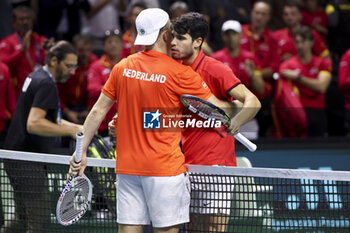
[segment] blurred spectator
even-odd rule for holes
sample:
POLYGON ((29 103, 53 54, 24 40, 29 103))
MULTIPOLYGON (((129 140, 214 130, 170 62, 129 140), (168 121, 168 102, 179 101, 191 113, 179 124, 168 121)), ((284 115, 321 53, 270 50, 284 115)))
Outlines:
MULTIPOLYGON (((120 32, 117 28, 116 30, 110 30, 106 31, 104 41, 103 47, 104 53, 99 60, 95 61, 91 66, 88 72, 88 82, 87 86, 88 96, 88 103, 89 107, 93 107, 99 96, 100 96, 101 90, 108 78, 114 65, 118 63, 122 58, 122 52, 123 44, 120 32)), ((103 136, 108 136, 108 122, 112 120, 117 111, 117 106, 115 103, 107 114, 104 120, 101 124, 99 128, 99 134, 103 136)))
POLYGON ((320 6, 319 0, 305 0, 304 3, 304 9, 302 12, 302 23, 316 30, 321 36, 325 44, 327 44, 328 24, 327 20, 327 15, 325 9, 320 6))
POLYGON ((172 20, 180 16, 189 12, 189 8, 188 6, 185 2, 181 1, 175 1, 169 8, 169 15, 171 20, 172 20))
POLYGON ((241 25, 238 21, 230 20, 225 22, 222 26, 222 40, 224 41, 225 47, 223 49, 213 53, 212 57, 222 62, 230 67, 234 73, 241 81, 246 87, 254 93, 258 93, 262 94, 264 91, 264 83, 258 63, 253 53, 240 48, 240 41, 242 34, 241 35, 242 30, 241 25))
POLYGON ((328 16, 329 35, 328 40, 329 38, 329 47, 333 54, 339 58, 331 59, 338 61, 344 52, 345 53, 348 48, 350 48, 350 0, 330 0, 326 8, 326 12, 328 16))
POLYGON ((1 1, 0 2, 0 40, 9 35, 13 33, 13 28, 11 24, 11 16, 12 8, 10 3, 9 0, 3 0, 1 1))
POLYGON ((349 134, 350 132, 350 49, 348 49, 343 55, 341 58, 339 66, 338 77, 338 84, 340 89, 344 92, 345 100, 345 129, 349 134))
POLYGON ((16 98, 14 88, 11 81, 11 78, 9 70, 6 64, 0 62, 0 147, 1 149, 5 138, 8 126, 15 110, 16 104, 16 98))
POLYGON ((64 117, 68 120, 74 123, 83 123, 89 111, 87 105, 87 86, 88 70, 93 62, 97 60, 97 56, 92 53, 92 40, 91 36, 78 34, 73 39, 73 43, 78 53, 78 67, 73 75, 69 78, 67 82, 57 84, 60 96, 61 104, 62 109, 64 117))
POLYGON ((274 82, 272 78, 273 74, 278 71, 279 61, 279 56, 276 49, 277 47, 277 41, 274 37, 272 32, 266 27, 270 19, 271 11, 271 6, 265 1, 257 1, 253 6, 251 17, 251 24, 243 25, 242 30, 241 48, 253 52, 261 67, 262 76, 265 83, 265 88, 263 94, 256 94, 263 106, 256 116, 259 124, 259 136, 265 136, 272 125, 272 119, 270 107, 274 82))
POLYGON ((282 63, 280 67, 280 73, 282 77, 292 81, 298 88, 301 101, 305 109, 308 125, 308 136, 326 136, 327 128, 327 121, 325 109, 325 93, 331 81, 331 67, 332 65, 329 59, 319 57, 312 54, 312 49, 315 38, 310 28, 306 26, 302 26, 295 31, 294 34, 295 45, 297 50, 297 56, 294 56, 290 59, 282 63))
MULTIPOLYGON (((287 27, 276 31, 274 34, 278 42, 278 51, 281 61, 284 61, 288 59, 297 54, 297 51, 293 41, 293 33, 297 30, 302 26, 301 21, 302 20, 301 7, 296 0, 290 0, 286 2, 286 3, 283 9, 283 20, 287 27)), ((313 45, 312 51, 315 55, 323 57, 329 57, 329 52, 320 35, 314 30, 311 31, 315 39, 313 45)))
POLYGON ((90 11, 83 18, 83 24, 82 28, 81 33, 91 35, 93 38, 93 51, 99 55, 102 51, 104 32, 110 29, 110 28, 114 28, 120 30, 119 14, 118 7, 120 0, 89 0, 91 7, 90 11))
POLYGON ((46 38, 33 31, 34 11, 30 8, 26 6, 19 6, 13 10, 13 25, 16 31, 16 32, 5 38, 0 43, 0 60, 4 62, 9 67, 16 93, 17 97, 27 75, 41 67, 44 63, 45 57, 45 50, 41 47, 46 38))
POLYGON ((126 57, 130 55, 143 50, 143 46, 139 45, 134 45, 134 42, 136 38, 137 32, 135 22, 136 18, 141 11, 145 9, 146 9, 146 5, 142 2, 138 2, 131 6, 129 9, 128 15, 126 20, 130 25, 130 26, 125 32, 122 36, 123 42, 123 53, 125 57, 126 57))

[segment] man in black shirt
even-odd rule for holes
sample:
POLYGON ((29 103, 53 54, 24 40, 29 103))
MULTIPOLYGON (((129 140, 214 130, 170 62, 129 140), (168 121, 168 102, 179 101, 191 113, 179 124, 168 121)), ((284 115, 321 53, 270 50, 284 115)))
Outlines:
MULTIPOLYGON (((63 136, 68 136, 75 137, 76 133, 82 130, 82 126, 68 122, 62 119, 58 93, 56 86, 56 82, 64 83, 74 73, 77 66, 77 54, 75 50, 68 42, 60 41, 49 49, 46 58, 45 66, 28 75, 21 90, 17 103, 15 112, 8 131, 4 145, 5 149, 23 151, 49 153, 54 143, 54 137, 63 136)), ((5 224, 0 232, 47 232, 43 225, 50 221, 50 208, 48 195, 45 164, 26 162, 12 160, 8 160, 4 162, 6 172, 14 189, 16 212, 15 218, 5 224)))

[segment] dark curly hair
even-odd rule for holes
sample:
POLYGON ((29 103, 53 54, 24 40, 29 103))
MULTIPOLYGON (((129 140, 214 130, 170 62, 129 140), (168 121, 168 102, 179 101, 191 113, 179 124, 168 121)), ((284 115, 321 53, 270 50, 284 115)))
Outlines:
POLYGON ((202 38, 204 42, 204 40, 207 35, 209 30, 209 26, 208 23, 202 14, 194 12, 189 12, 179 17, 172 21, 172 29, 177 33, 181 35, 183 35, 187 33, 191 36, 192 40, 192 41, 198 38, 202 38))

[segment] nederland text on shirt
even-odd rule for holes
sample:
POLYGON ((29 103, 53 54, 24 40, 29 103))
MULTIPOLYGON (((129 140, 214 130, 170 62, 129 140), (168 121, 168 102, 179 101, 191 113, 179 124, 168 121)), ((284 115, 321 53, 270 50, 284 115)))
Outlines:
POLYGON ((149 73, 138 71, 131 69, 124 68, 123 75, 124 76, 129 78, 133 78, 145 81, 153 82, 164 83, 166 82, 166 76, 161 74, 153 74, 149 75, 149 73))

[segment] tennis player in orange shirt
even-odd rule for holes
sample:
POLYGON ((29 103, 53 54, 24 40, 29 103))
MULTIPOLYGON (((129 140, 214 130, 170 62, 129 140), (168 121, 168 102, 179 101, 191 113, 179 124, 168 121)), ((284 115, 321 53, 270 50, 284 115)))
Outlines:
MULTIPOLYGON (((169 115, 181 115, 183 108, 179 97, 184 94, 191 94, 205 99, 222 108, 229 108, 233 106, 228 102, 221 101, 214 97, 201 77, 188 66, 184 66, 166 55, 172 39, 169 17, 165 11, 157 8, 150 8, 141 12, 136 20, 138 34, 134 44, 145 45, 145 50, 132 55, 115 65, 108 80, 105 85, 99 98, 86 119, 83 132, 85 136, 83 143, 82 163, 78 164, 74 162, 75 153, 71 159, 70 173, 82 175, 86 166, 86 152, 91 139, 114 102, 117 101, 118 109, 118 114, 116 131, 119 136, 116 145, 118 156, 116 167, 117 179, 117 220, 120 233, 141 232, 143 226, 152 222, 155 232, 178 232, 180 224, 189 222, 189 214, 190 196, 189 177, 186 172, 185 159, 179 146, 181 135, 181 130, 156 130, 154 126, 162 113, 158 110, 150 113, 144 110, 148 108, 155 108, 163 110, 169 115), (145 116, 151 115, 151 119, 146 125, 145 116)), ((233 121, 228 133, 232 134, 238 132, 238 128, 233 121)))

